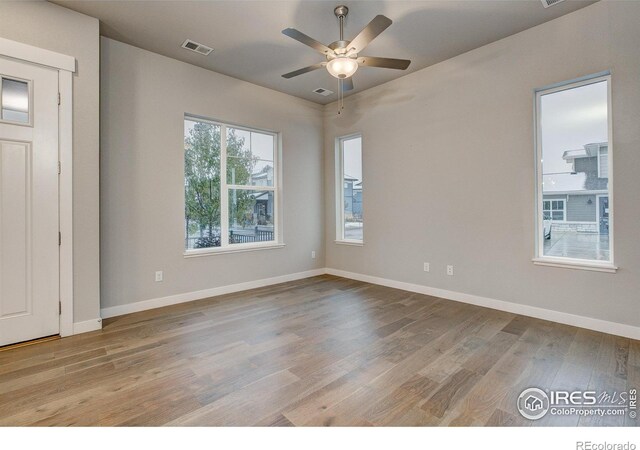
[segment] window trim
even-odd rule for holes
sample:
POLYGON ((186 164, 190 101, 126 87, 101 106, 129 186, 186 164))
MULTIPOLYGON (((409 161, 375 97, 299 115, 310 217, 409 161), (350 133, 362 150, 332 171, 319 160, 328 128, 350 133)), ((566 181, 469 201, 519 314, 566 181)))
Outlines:
POLYGON ((220 162, 220 187, 221 197, 220 201, 221 241, 221 246, 198 249, 184 249, 183 254, 185 258, 244 252, 256 250, 274 249, 286 247, 283 241, 282 212, 282 188, 283 184, 282 169, 282 144, 281 133, 276 131, 236 124, 187 113, 183 117, 183 122, 188 120, 208 123, 213 125, 220 126, 221 139, 220 162), (274 153, 273 157, 274 177, 274 186, 258 186, 236 185, 229 184, 227 178, 227 128, 232 128, 246 131, 272 135, 274 139, 274 153), (274 196, 274 240, 251 243, 229 244, 229 192, 233 189, 272 191, 274 196))
POLYGON ((537 265, 598 271, 614 273, 619 269, 614 263, 614 215, 614 201, 613 150, 614 146, 613 141, 612 88, 610 71, 603 72, 539 88, 534 90, 534 114, 535 202, 535 249, 532 261, 537 265), (541 100, 542 96, 585 86, 605 81, 607 82, 608 156, 609 172, 608 185, 609 207, 609 251, 610 257, 608 261, 603 261, 564 257, 553 257, 544 255, 544 240, 541 235, 543 229, 543 176, 541 138, 541 100))
MULTIPOLYGON (((344 236, 344 162, 343 142, 350 140, 360 138, 361 142, 361 148, 362 150, 363 137, 361 132, 357 132, 346 135, 340 136, 336 138, 335 154, 336 178, 336 238, 334 242, 337 244, 342 244, 354 246, 364 246, 364 227, 363 230, 363 240, 351 239, 346 239, 344 236)), ((364 201, 362 207, 364 213, 364 201)), ((363 168, 364 171, 364 163, 363 168)))
POLYGON ((234 244, 231 246, 225 248, 221 247, 216 247, 185 250, 183 254, 184 258, 191 258, 215 255, 221 254, 236 253, 284 248, 286 245, 283 243, 275 243, 268 241, 256 244, 254 243, 234 244))

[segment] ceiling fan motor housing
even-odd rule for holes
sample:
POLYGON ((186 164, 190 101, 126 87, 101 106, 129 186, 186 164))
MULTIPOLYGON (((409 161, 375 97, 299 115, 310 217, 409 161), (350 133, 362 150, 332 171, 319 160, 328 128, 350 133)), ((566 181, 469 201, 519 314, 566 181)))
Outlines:
POLYGON ((334 14, 339 18, 343 18, 346 17, 349 11, 348 7, 343 5, 339 5, 341 6, 337 6, 334 10, 334 14))
POLYGON ((349 42, 351 41, 339 40, 327 45, 330 49, 334 50, 335 54, 331 55, 331 54, 327 55, 327 59, 332 59, 336 57, 336 55, 339 55, 347 53, 349 42))

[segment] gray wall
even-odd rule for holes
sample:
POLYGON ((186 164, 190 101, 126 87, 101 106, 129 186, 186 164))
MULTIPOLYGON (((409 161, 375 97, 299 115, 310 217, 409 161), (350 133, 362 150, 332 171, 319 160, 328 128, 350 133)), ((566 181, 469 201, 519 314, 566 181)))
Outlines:
POLYGON ((567 210, 566 213, 567 221, 595 222, 598 220, 597 213, 597 199, 595 195, 568 195, 566 205, 567 210), (587 203, 591 199, 591 204, 587 203))
POLYGON ((73 156, 74 174, 73 178, 74 236, 74 322, 81 322, 99 317, 99 152, 99 25, 98 20, 46 2, 24 2, 0 1, 0 37, 32 45, 75 57, 77 61, 77 70, 73 80, 74 106, 73 117, 73 156))
POLYGON ((318 105, 111 40, 102 37, 101 94, 101 226, 102 308, 324 267, 323 245, 323 210, 322 107, 318 105), (284 248, 184 259, 184 226, 183 115, 189 113, 247 126, 282 132, 284 184, 284 248), (164 270, 164 282, 156 283, 153 276, 156 270, 164 270), (317 251, 317 259, 311 259, 311 250, 317 251))
POLYGON ((328 267, 492 298, 631 325, 640 326, 640 241, 638 237, 640 174, 640 3, 603 1, 563 17, 364 92, 346 98, 343 116, 337 118, 335 103, 325 108, 325 161, 326 259, 328 267), (610 69, 613 74, 613 169, 615 185, 615 263, 621 267, 617 274, 537 266, 530 261, 534 254, 534 150, 533 89, 610 69), (335 244, 334 138, 358 132, 363 134, 363 177, 368 181, 364 198, 364 246, 358 247, 335 244), (446 264, 455 264, 455 276, 445 275, 446 264), (423 262, 431 262, 431 273, 422 272, 423 262))

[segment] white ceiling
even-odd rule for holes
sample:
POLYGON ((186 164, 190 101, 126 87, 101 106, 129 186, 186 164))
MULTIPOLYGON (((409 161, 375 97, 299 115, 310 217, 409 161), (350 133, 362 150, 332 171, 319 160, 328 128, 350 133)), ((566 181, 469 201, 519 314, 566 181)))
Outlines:
MULTIPOLYGON (((339 38, 338 24, 332 10, 343 0, 327 1, 312 0, 270 1, 195 1, 185 0, 167 1, 51 0, 55 3, 100 19, 102 35, 154 52, 240 79, 323 104, 334 101, 337 95, 323 97, 311 91, 319 87, 336 91, 338 82, 323 69, 286 80, 281 74, 322 61, 324 56, 280 33, 284 28, 293 27, 327 45, 339 38), (188 38, 214 48, 210 56, 203 56, 181 48, 182 42, 188 38)), ((540 0, 392 1, 342 1, 350 10, 345 26, 345 39, 352 39, 376 14, 384 14, 395 22, 371 43, 361 55, 411 59, 412 63, 406 71, 361 67, 354 76, 355 92, 375 86, 566 14, 591 4, 595 0, 569 0, 547 9, 543 8, 540 0)))

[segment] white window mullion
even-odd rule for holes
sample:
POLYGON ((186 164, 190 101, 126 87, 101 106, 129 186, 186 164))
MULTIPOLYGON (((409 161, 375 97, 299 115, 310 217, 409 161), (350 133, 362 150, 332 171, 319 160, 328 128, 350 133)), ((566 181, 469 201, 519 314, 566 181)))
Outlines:
POLYGON ((221 199, 220 203, 221 207, 221 247, 227 247, 229 244, 229 213, 228 209, 229 207, 228 203, 229 199, 227 180, 227 127, 222 124, 220 133, 221 139, 221 155, 220 172, 221 188, 221 199))

